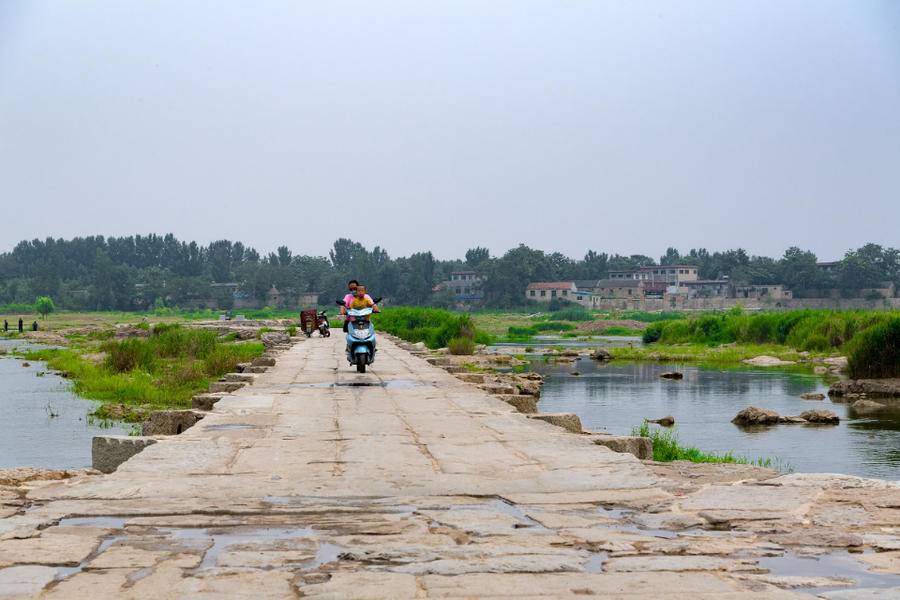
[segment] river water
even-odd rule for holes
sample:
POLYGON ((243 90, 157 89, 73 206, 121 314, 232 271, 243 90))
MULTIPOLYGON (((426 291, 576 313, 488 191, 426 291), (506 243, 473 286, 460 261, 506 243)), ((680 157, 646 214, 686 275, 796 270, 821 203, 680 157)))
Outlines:
MULTIPOLYGON (((126 435, 128 430, 119 425, 105 428, 89 423, 87 415, 93 410, 95 403, 77 397, 71 390, 71 382, 48 371, 45 363, 34 361, 27 367, 23 367, 23 361, 9 356, 0 356, 0 455, 0 468, 23 467, 36 467, 66 469, 91 466, 91 442, 94 435, 126 435)), ((0 339, 0 348, 10 351, 15 348, 24 350, 36 347, 17 340, 0 339)))
POLYGON ((532 363, 532 369, 546 376, 539 407, 541 412, 572 412, 579 415, 586 429, 626 435, 645 418, 654 419, 672 414, 676 422, 674 429, 682 443, 717 453, 732 452, 737 455, 772 458, 798 472, 829 472, 900 480, 900 401, 896 410, 873 417, 858 417, 845 404, 801 399, 800 394, 807 392, 827 393, 827 386, 820 377, 810 374, 758 368, 720 370, 680 364, 597 362, 583 358, 574 363, 548 363, 536 358, 532 363), (815 408, 833 410, 842 419, 838 426, 778 425, 753 431, 741 429, 730 422, 738 411, 750 405, 774 410, 783 415, 794 415, 815 408), (672 370, 683 372, 684 380, 661 379, 658 374, 672 370))

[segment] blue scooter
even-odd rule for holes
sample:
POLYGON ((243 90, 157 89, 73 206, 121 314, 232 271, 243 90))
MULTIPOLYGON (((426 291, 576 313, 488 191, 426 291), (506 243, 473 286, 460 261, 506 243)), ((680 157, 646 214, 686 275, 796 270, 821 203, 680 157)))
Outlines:
POLYGON ((366 367, 374 362, 376 350, 376 338, 374 326, 371 322, 370 317, 373 312, 373 308, 348 309, 346 313, 348 321, 346 340, 346 349, 348 362, 356 367, 357 372, 366 373, 366 367))

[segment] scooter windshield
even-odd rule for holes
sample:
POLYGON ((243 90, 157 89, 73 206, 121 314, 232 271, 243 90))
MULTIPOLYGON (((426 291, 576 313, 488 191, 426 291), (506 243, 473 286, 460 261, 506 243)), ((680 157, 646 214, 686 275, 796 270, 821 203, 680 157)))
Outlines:
POLYGON ((347 316, 361 317, 370 315, 374 312, 372 308, 366 308, 362 309, 347 309, 347 316))

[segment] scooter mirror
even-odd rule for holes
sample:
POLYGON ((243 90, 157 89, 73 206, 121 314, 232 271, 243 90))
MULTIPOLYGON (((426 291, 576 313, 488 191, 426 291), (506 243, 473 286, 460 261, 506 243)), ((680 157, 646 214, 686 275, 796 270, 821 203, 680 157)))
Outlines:
POLYGON ((383 297, 379 297, 373 301, 376 304, 380 303, 383 299, 383 297))
POLYGON ((341 300, 336 300, 335 303, 339 306, 343 306, 344 304, 345 303, 341 300))

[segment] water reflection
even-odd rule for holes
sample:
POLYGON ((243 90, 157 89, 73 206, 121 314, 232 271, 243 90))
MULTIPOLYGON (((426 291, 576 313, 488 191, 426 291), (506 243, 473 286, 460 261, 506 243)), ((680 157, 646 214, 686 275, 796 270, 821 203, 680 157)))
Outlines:
MULTIPOLYGON (((23 366, 23 361, 4 355, 0 359, 0 408, 4 417, 0 421, 0 468, 20 467, 77 468, 91 466, 91 441, 94 435, 118 435, 128 433, 123 427, 102 428, 88 423, 87 416, 94 404, 71 393, 71 383, 47 371, 44 363, 32 362, 30 366, 23 366)), ((0 348, 7 350, 15 348, 25 350, 30 346, 20 341, 4 339, 0 341, 0 348)))
POLYGON ((711 369, 675 363, 598 363, 584 358, 574 363, 556 364, 534 360, 533 369, 547 376, 539 407, 542 412, 576 412, 581 418, 586 428, 625 435, 645 418, 655 419, 667 415, 674 415, 679 438, 706 451, 727 452, 754 457, 777 458, 802 472, 832 472, 893 479, 900 478, 900 407, 873 415, 858 416, 845 404, 801 399, 799 395, 809 392, 825 393, 828 389, 820 377, 811 374, 761 369, 711 369), (805 410, 820 408, 834 411, 842 419, 838 426, 779 425, 763 429, 741 430, 730 422, 739 410, 749 405, 771 409, 783 415, 796 415, 805 410), (659 378, 660 373, 671 370, 684 372, 684 380, 675 381, 659 378))

